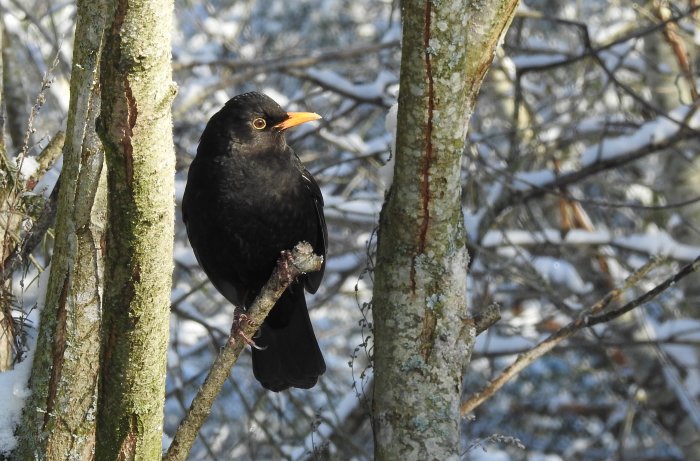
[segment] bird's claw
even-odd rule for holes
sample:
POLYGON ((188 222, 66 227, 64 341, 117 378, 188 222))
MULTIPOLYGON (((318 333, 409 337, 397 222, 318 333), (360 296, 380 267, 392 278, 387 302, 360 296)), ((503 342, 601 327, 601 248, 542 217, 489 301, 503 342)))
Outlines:
POLYGON ((237 310, 233 314, 233 322, 235 327, 239 329, 243 329, 246 324, 252 327, 257 327, 256 323, 246 314, 237 310))
MULTIPOLYGON (((231 330, 230 339, 231 343, 235 343, 236 337, 241 337, 244 342, 253 348, 260 350, 264 350, 265 348, 257 345, 254 340, 247 336, 244 332, 245 325, 253 326, 253 327, 257 326, 253 320, 244 313, 235 312, 231 330)), ((257 330, 253 337, 255 338, 260 334, 257 330)))
POLYGON ((279 272, 281 278, 290 283, 292 282, 294 278, 290 270, 290 266, 293 262, 293 256, 291 251, 285 250, 280 253, 280 256, 277 262, 279 272))

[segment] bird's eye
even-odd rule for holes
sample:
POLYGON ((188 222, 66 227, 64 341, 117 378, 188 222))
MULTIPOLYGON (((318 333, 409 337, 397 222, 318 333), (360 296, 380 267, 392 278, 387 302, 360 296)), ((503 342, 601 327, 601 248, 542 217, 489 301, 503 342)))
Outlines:
POLYGON ((261 118, 255 118, 253 122, 253 125, 255 129, 261 130, 265 128, 266 127, 266 123, 265 119, 261 118))

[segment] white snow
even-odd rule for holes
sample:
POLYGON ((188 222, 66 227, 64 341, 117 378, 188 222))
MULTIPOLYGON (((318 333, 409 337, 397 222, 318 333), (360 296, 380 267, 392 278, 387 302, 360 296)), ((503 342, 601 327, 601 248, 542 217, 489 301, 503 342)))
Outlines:
POLYGON ((17 440, 14 434, 15 428, 20 421, 21 414, 26 398, 32 395, 27 386, 33 360, 34 352, 34 344, 32 344, 24 361, 18 364, 11 370, 0 373, 0 391, 4 397, 0 402, 0 455, 7 455, 17 446, 17 440))
POLYGON ((612 245, 640 252, 652 256, 667 256, 679 261, 691 262, 700 254, 700 247, 680 243, 663 230, 650 226, 647 233, 639 233, 622 236, 615 236, 606 230, 588 231, 577 229, 568 232, 562 240, 560 230, 550 228, 537 231, 513 230, 499 230, 489 231, 484 237, 481 243, 482 247, 499 248, 505 246, 524 246, 548 243, 560 245, 572 245, 579 246, 583 244, 594 245, 612 245))
POLYGON ((36 332, 39 327, 40 313, 45 299, 50 270, 48 266, 40 276, 37 291, 37 308, 30 311, 27 322, 34 327, 26 330, 27 335, 26 354, 23 361, 15 365, 13 369, 0 373, 0 393, 3 397, 0 401, 0 455, 7 455, 17 446, 17 440, 14 433, 16 427, 20 420, 25 401, 31 395, 31 391, 27 387, 33 361, 36 345, 36 332))
POLYGON ((306 437, 302 445, 295 447, 283 446, 282 449, 290 459, 301 459, 306 453, 313 452, 315 446, 317 446, 333 434, 338 424, 341 424, 356 407, 361 404, 353 391, 348 391, 343 399, 335 405, 333 409, 324 411, 323 417, 337 424, 330 424, 327 422, 323 422, 312 432, 306 437))
POLYGON ((385 191, 389 189, 393 181, 393 177, 395 164, 396 144, 397 114, 398 116, 398 102, 395 102, 390 108, 387 113, 385 120, 385 126, 386 132, 390 134, 391 138, 390 151, 390 155, 385 164, 379 169, 379 173, 382 179, 385 191))
POLYGON ((547 256, 540 256, 533 259, 532 264, 541 276, 545 278, 551 285, 556 287, 563 285, 570 291, 577 294, 585 294, 591 291, 593 287, 591 283, 585 283, 574 266, 570 263, 564 260, 547 256))
POLYGON ((582 165, 587 166, 599 161, 611 159, 642 148, 650 143, 659 143, 677 134, 681 127, 680 123, 686 123, 693 128, 700 128, 700 112, 688 106, 681 106, 669 112, 668 117, 661 116, 644 124, 634 132, 630 134, 610 139, 606 139, 603 143, 594 145, 585 150, 581 158, 582 165))
POLYGON ((20 169, 20 173, 24 178, 28 178, 34 174, 39 168, 39 164, 33 156, 25 156, 19 159, 19 165, 17 165, 20 169))
POLYGON ((174 253, 174 259, 179 263, 185 266, 190 267, 197 267, 198 265, 195 255, 191 246, 183 244, 179 242, 175 244, 174 253))
POLYGON ((354 84, 334 71, 328 70, 320 70, 311 68, 307 70, 307 74, 325 88, 332 88, 333 90, 346 95, 350 95, 359 100, 370 101, 383 101, 385 97, 385 91, 386 87, 396 82, 397 78, 393 73, 386 71, 379 71, 374 82, 354 84))

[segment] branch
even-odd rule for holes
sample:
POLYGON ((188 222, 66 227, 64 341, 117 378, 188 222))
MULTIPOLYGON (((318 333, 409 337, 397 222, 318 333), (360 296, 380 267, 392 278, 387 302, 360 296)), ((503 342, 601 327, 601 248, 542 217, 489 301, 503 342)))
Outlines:
POLYGON ((585 318, 585 326, 588 327, 607 322, 616 318, 650 301, 667 289, 673 286, 679 281, 700 269, 700 255, 694 261, 686 265, 674 275, 668 278, 663 282, 632 301, 618 308, 597 316, 593 316, 585 318))
MULTIPOLYGON (((49 228, 53 225, 56 214, 59 188, 61 180, 60 175, 42 210, 38 216, 33 216, 34 220, 31 228, 19 243, 15 245, 4 260, 0 260, 0 283, 7 281, 12 274, 30 255, 42 240, 49 228)), ((39 166, 35 172, 31 174, 29 178, 21 178, 25 181, 22 187, 21 191, 33 191, 36 185, 51 168, 62 153, 66 133, 58 131, 41 153, 34 158, 39 166)))
MULTIPOLYGON (((239 326, 234 318, 234 325, 226 343, 220 351, 205 380, 194 399, 185 417, 180 424, 169 448, 164 457, 165 461, 185 460, 204 421, 209 414, 213 404, 229 374, 245 346, 245 342, 238 338, 238 334, 234 335, 234 328, 239 326)), ((250 320, 241 324, 243 334, 247 337, 252 337, 286 288, 301 274, 318 271, 321 267, 322 257, 315 254, 310 244, 303 242, 297 244, 292 252, 286 251, 282 253, 270 278, 246 313, 250 320)))
POLYGON ((65 133, 62 131, 58 131, 51 139, 45 148, 33 159, 38 163, 38 167, 26 180, 26 190, 33 191, 36 185, 53 166, 58 159, 62 155, 62 151, 65 141, 65 133))
POLYGON ((175 72, 201 66, 216 66, 225 67, 234 73, 252 69, 258 73, 310 67, 317 64, 332 61, 342 61, 354 58, 366 58, 367 55, 380 52, 384 50, 397 48, 401 45, 398 39, 391 41, 359 46, 354 48, 344 49, 331 49, 308 53, 298 56, 277 56, 270 58, 247 60, 240 59, 236 60, 219 60, 193 61, 183 64, 175 64, 173 67, 175 72))
MULTIPOLYGON (((523 66, 518 71, 522 73, 533 72, 542 72, 568 66, 586 58, 597 55, 601 52, 611 49, 618 45, 631 40, 642 38, 663 29, 669 24, 678 23, 685 17, 691 17, 694 13, 700 9, 700 5, 696 5, 674 16, 671 16, 657 23, 636 30, 631 33, 594 47, 591 42, 587 24, 583 22, 555 19, 554 22, 562 24, 569 24, 578 28, 583 32, 584 44, 585 50, 581 54, 553 62, 523 66)), ((521 13, 522 18, 527 16, 521 13)))
POLYGON ((495 379, 480 392, 476 393, 460 405, 460 414, 464 416, 471 412, 491 397, 512 378, 536 360, 551 350, 561 342, 583 329, 601 323, 610 321, 651 300, 683 278, 700 269, 700 255, 694 261, 688 264, 676 273, 654 288, 628 303, 620 307, 596 316, 590 315, 603 310, 629 288, 636 285, 647 273, 660 264, 662 260, 658 259, 652 260, 626 279, 622 287, 617 288, 611 291, 578 318, 551 335, 528 351, 522 354, 495 379))
POLYGON ((39 215, 34 222, 34 224, 24 237, 20 243, 16 245, 4 261, 0 261, 0 283, 7 281, 14 272, 19 268, 22 263, 26 261, 34 250, 43 239, 47 231, 53 224, 55 220, 57 209, 58 196, 61 180, 61 175, 59 178, 39 215))
POLYGON ((646 144, 621 155, 613 156, 595 161, 577 170, 554 176, 551 181, 541 184, 529 183, 522 179, 516 179, 521 183, 525 183, 528 187, 521 190, 517 190, 495 203, 488 213, 494 217, 499 215, 503 211, 516 205, 521 204, 548 194, 555 193, 556 189, 578 183, 587 178, 601 172, 619 168, 632 162, 645 157, 665 150, 684 140, 696 138, 698 135, 696 130, 679 129, 675 134, 659 141, 652 139, 646 144))

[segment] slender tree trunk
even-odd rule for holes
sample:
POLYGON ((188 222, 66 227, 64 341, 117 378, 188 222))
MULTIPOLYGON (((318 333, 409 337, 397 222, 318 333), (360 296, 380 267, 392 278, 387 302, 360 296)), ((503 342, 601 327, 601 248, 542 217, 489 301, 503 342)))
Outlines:
MULTIPOLYGON (((0 178, 0 224, 0 238, 4 241, 8 231, 7 225, 10 220, 7 214, 7 194, 10 184, 7 178, 12 176, 8 161, 4 136, 5 125, 4 116, 4 93, 2 89, 3 73, 4 66, 1 51, 3 47, 2 37, 4 28, 0 20, 0 178)), ((11 368, 14 360, 13 345, 15 341, 15 330, 12 315, 11 294, 11 281, 0 283, 0 372, 11 368)), ((0 262, 4 262, 7 257, 7 247, 3 242, 0 246, 0 262)), ((0 272, 0 277, 4 278, 4 273, 0 272)))
MULTIPOLYGON (((3 144, 0 148, 0 266, 3 266, 16 242, 13 236, 17 234, 21 221, 21 214, 14 207, 12 203, 16 203, 16 192, 20 191, 14 188, 15 169, 11 167, 3 144)), ((13 302, 12 284, 11 275, 5 282, 5 275, 4 270, 0 270, 0 372, 11 369, 15 359, 15 352, 14 347, 16 336, 16 330, 12 314, 13 302)))
POLYGON ((4 18, 0 18, 0 22, 3 22, 2 31, 2 55, 3 67, 2 80, 6 117, 4 127, 8 136, 5 146, 8 146, 7 142, 11 142, 14 149, 21 148, 27 127, 26 123, 30 115, 32 103, 28 95, 32 93, 27 87, 29 82, 40 76, 33 73, 27 76, 28 68, 22 64, 24 59, 21 55, 25 52, 21 49, 21 44, 17 37, 10 32, 4 25, 4 18))
POLYGON ((99 399, 96 458, 101 461, 138 459, 153 460, 160 458, 162 433, 174 228, 174 171, 175 161, 170 108, 176 89, 172 82, 170 46, 173 6, 172 0, 116 0, 106 38, 101 64, 102 106, 98 129, 105 148, 107 162, 109 207, 106 253, 102 359, 99 399))
POLYGON ((381 214, 374 297, 374 359, 375 381, 373 407, 375 460, 440 460, 459 459, 459 398, 461 393, 463 365, 469 360, 475 336, 474 324, 468 316, 466 302, 466 274, 468 258, 462 216, 460 173, 468 122, 483 78, 493 58, 495 48, 510 23, 517 5, 517 0, 477 2, 415 0, 403 2, 403 39, 394 182, 381 214))
POLYGON ((103 264, 102 245, 106 215, 106 180, 102 173, 103 153, 94 128, 99 105, 98 61, 106 15, 106 1, 79 0, 71 81, 71 93, 57 216, 56 233, 48 290, 41 316, 41 323, 30 383, 33 394, 25 406, 20 443, 17 454, 18 459, 34 460, 92 459, 95 443, 95 420, 99 349, 99 336, 103 264))

